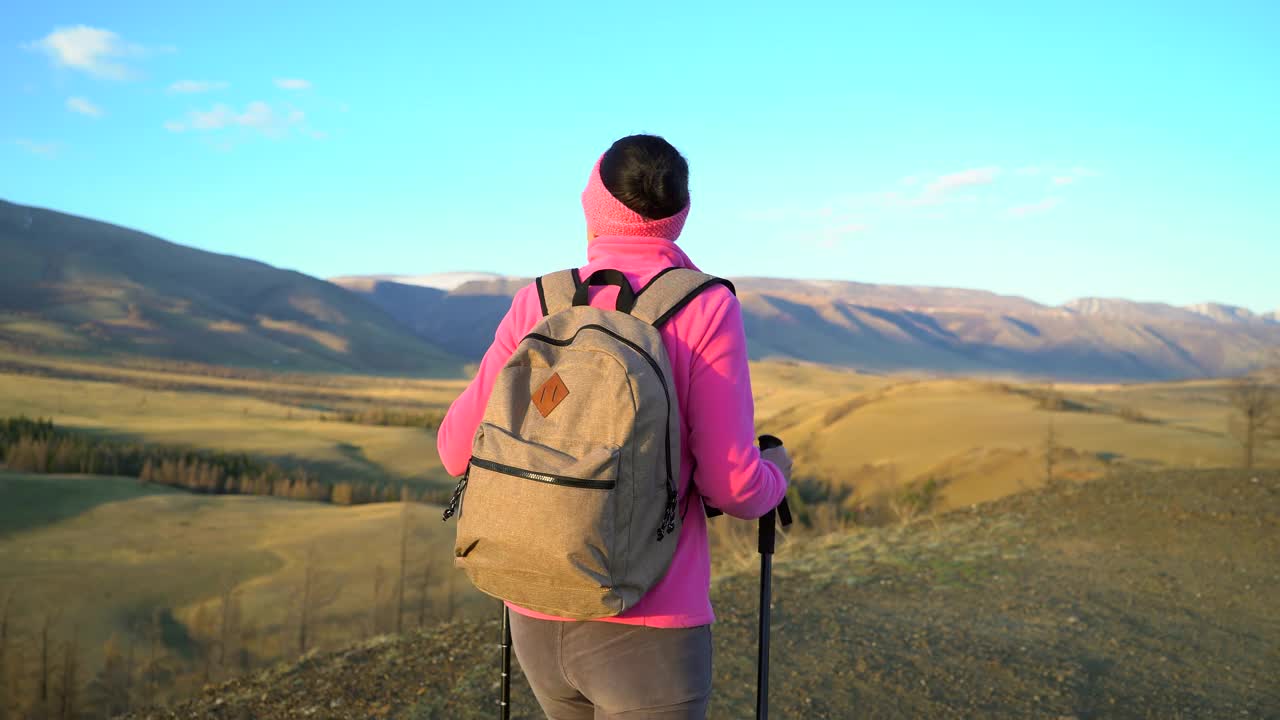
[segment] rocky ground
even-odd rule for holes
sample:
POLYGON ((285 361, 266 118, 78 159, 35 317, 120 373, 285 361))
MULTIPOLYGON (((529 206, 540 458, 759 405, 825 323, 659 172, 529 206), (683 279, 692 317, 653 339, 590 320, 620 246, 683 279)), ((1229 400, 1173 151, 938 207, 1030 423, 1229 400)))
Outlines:
MULTIPOLYGON (((1043 490, 895 528, 858 530, 824 539, 791 540, 776 562, 771 716, 778 718, 1280 718, 1280 472, 1189 471, 1129 475, 1043 490)), ((495 717, 499 627, 495 622, 453 623, 423 633, 377 639, 338 653, 313 656, 217 686, 180 705, 133 714, 131 718, 403 719, 495 717)), ((718 579, 713 594, 720 620, 716 626, 716 690, 711 718, 750 718, 754 712, 757 576, 752 569, 718 579)), ((522 677, 516 675, 513 718, 541 718, 522 677)))

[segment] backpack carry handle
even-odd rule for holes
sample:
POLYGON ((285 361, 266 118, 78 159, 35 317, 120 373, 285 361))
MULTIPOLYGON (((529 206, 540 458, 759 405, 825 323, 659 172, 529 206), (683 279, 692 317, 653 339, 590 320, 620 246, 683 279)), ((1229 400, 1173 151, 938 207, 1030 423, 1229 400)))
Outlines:
POLYGON ((616 310, 630 314, 635 305, 637 297, 635 292, 624 274, 614 269, 602 269, 596 271, 577 287, 574 294, 572 305, 576 307, 589 305, 588 292, 591 285, 617 285, 620 289, 616 305, 616 310))

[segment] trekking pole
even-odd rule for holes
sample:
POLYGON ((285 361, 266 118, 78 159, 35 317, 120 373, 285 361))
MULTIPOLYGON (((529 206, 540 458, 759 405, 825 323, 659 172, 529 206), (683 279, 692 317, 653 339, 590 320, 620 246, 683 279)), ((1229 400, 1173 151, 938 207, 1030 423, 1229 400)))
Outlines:
POLYGON ((509 720, 510 714, 510 690, 511 650, 512 644, 510 624, 510 612, 505 603, 503 603, 503 612, 501 625, 502 629, 502 657, 500 703, 500 720, 509 720))
MULTIPOLYGON (((756 719, 767 720, 768 714, 769 644, 771 625, 771 595, 772 557, 775 549, 776 527, 779 520, 784 527, 791 525, 792 519, 785 496, 775 510, 771 510, 759 519, 759 530, 758 549, 761 555, 761 574, 757 687, 756 719)), ((762 435, 757 439, 761 450, 782 446, 782 441, 773 435, 762 435)))

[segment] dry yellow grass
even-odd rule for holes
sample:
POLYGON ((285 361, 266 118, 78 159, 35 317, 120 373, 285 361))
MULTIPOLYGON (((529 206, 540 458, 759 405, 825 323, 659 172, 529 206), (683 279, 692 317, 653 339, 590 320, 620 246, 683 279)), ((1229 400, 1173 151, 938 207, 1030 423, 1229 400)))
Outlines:
POLYGON ((349 351, 349 344, 346 339, 335 334, 313 328, 294 322, 278 320, 265 316, 258 316, 256 320, 260 326, 267 329, 299 335, 310 339, 336 352, 345 353, 349 351))
MULTIPOLYGON (((797 457, 798 473, 838 484, 853 485, 863 499, 904 484, 934 478, 945 482, 939 509, 987 501, 1043 483, 1046 477, 1046 448, 1052 423, 1056 477, 1079 479, 1105 474, 1108 465, 1195 467, 1235 466, 1240 460, 1239 446, 1227 432, 1229 413, 1226 382, 1210 381, 1140 385, 1056 385, 1055 390, 1080 409, 1044 410, 1030 393, 1044 390, 1043 385, 972 380, 853 375, 846 380, 824 368, 780 367, 767 364, 753 368, 757 389, 757 424, 761 431, 782 435, 797 457)), ((1264 464, 1280 463, 1280 452, 1275 447, 1261 457, 1264 464)))
POLYGON ((227 320, 216 320, 208 323, 206 327, 210 330, 221 332, 234 333, 245 333, 246 327, 242 324, 227 320))
MULTIPOLYGON (((114 382, 91 380, 71 380, 0 373, 0 416, 24 415, 53 418, 58 425, 154 443, 183 445, 300 461, 326 469, 326 479, 342 481, 344 473, 359 479, 415 480, 442 487, 452 484, 435 451, 435 432, 417 428, 372 426, 319 420, 322 411, 305 409, 254 397, 247 388, 245 395, 177 390, 152 390, 114 382)), ((383 390, 409 394, 391 387, 383 390)))
POLYGON ((86 344, 84 339, 69 332, 63 327, 51 322, 0 313, 0 331, 29 336, 34 339, 53 342, 71 346, 81 346, 86 344))
POLYGON ((183 371, 168 363, 145 367, 109 364, 84 360, 13 353, 0 349, 0 361, 49 371, 54 374, 83 376, 106 382, 150 384, 163 383, 177 388, 204 390, 253 396, 265 394, 323 398, 341 397, 354 402, 408 403, 429 406, 447 405, 466 385, 466 381, 352 375, 300 374, 278 374, 265 379, 258 378, 260 371, 229 377, 183 371))
MULTIPOLYGON (((1240 449, 1226 432, 1230 410, 1224 381, 1207 381, 1134 385, 1059 384, 1055 390, 1087 411, 1047 411, 1031 395, 1045 386, 1026 382, 874 375, 807 363, 767 362, 752 364, 758 429, 783 436, 796 456, 800 474, 855 488, 862 499, 931 477, 946 481, 940 508, 990 500, 1044 482, 1047 432, 1052 421, 1057 448, 1055 475, 1080 478, 1102 474, 1109 463, 1196 467, 1237 465, 1240 449)), ((418 479, 439 487, 450 483, 436 455, 434 433, 417 429, 378 427, 319 421, 320 412, 276 401, 281 395, 294 403, 313 397, 354 407, 390 404, 443 409, 466 382, 347 376, 214 377, 174 371, 100 365, 77 360, 41 360, 60 372, 92 373, 101 380, 62 380, 0 373, 0 415, 27 414, 53 417, 60 424, 146 440, 298 459, 359 478, 418 479), (149 390, 132 385, 149 381, 216 390, 149 390)), ((1274 447, 1261 454, 1263 464, 1280 462, 1280 449, 1274 447)))
MULTIPOLYGON (((318 610, 311 636, 314 644, 333 646, 370 634, 376 569, 382 566, 386 579, 382 587, 384 632, 393 627, 402 507, 406 507, 409 530, 405 627, 414 626, 418 616, 422 572, 429 566, 427 620, 437 622, 447 610, 446 587, 452 592, 455 615, 482 613, 489 605, 461 577, 445 580, 452 566, 452 527, 441 522, 438 508, 421 505, 380 504, 351 507, 244 496, 216 497, 166 493, 105 502, 70 518, 0 538, 0 600, 6 589, 15 589, 16 627, 32 629, 45 611, 58 615, 58 637, 77 625, 92 668, 97 668, 98 652, 113 632, 125 635, 131 621, 146 620, 153 608, 168 608, 197 635, 202 631, 193 622, 200 607, 218 608, 223 591, 233 587, 242 607, 245 628, 255 631, 245 644, 257 654, 269 656, 293 651, 296 643, 303 570, 308 552, 313 552, 318 583, 337 593, 332 604, 318 610)), ((0 483, 22 481, 67 484, 67 479, 48 476, 13 476, 0 473, 0 483)), ((127 479, 86 478, 84 484, 137 484, 127 479)))

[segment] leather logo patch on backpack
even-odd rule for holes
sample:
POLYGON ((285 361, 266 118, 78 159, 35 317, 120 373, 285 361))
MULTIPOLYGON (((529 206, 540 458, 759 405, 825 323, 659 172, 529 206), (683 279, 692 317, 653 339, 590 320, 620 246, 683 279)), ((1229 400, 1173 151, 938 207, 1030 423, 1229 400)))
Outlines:
POLYGON ((532 401, 544 418, 548 416, 569 395, 569 390, 559 375, 555 373, 534 393, 532 401))

